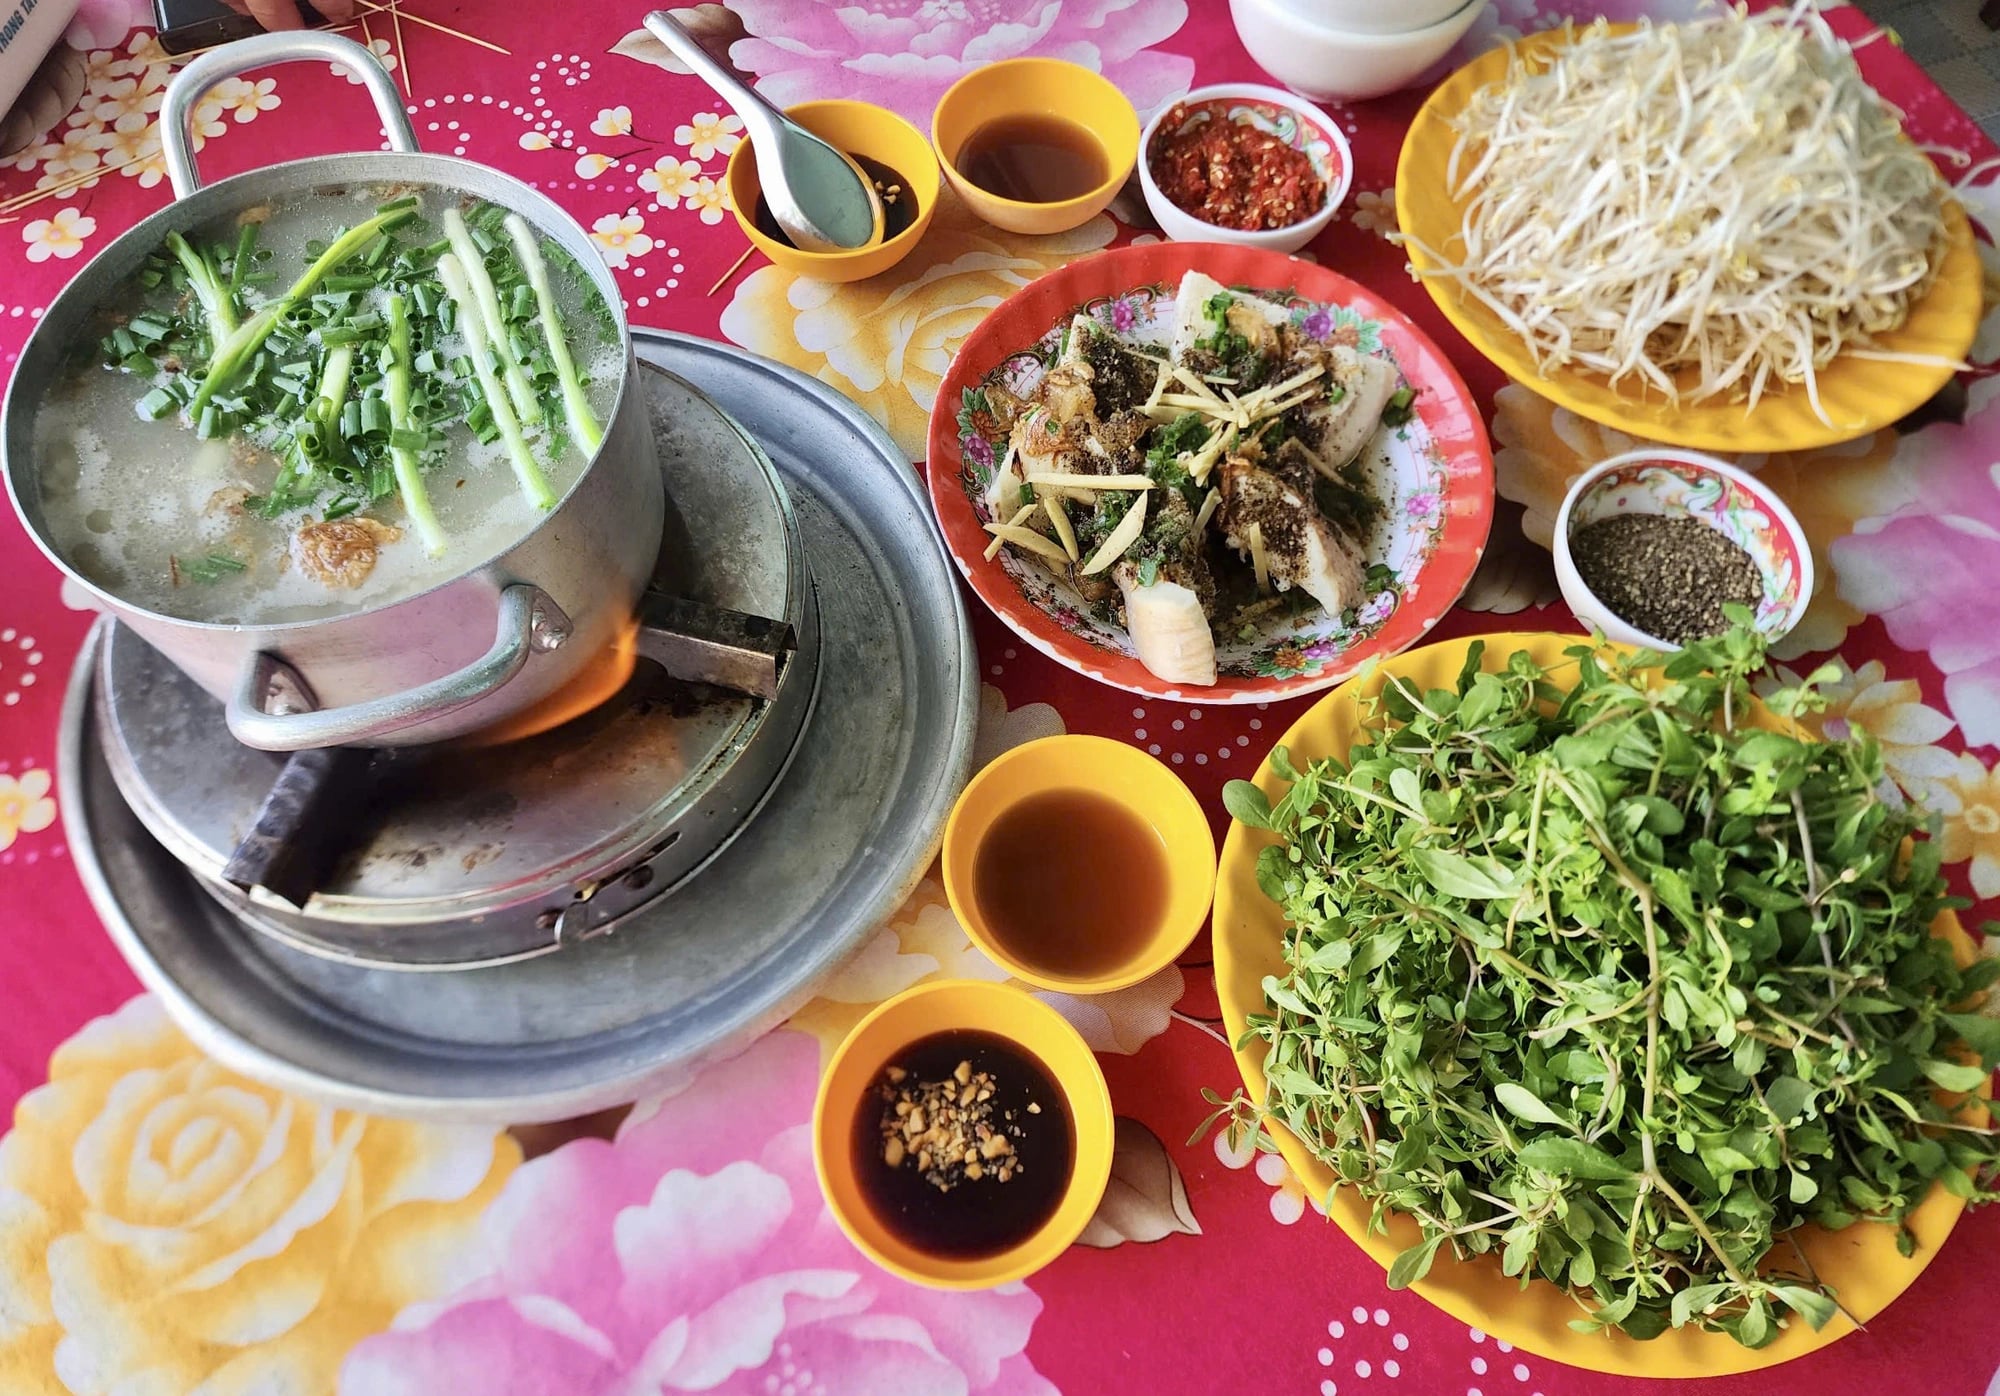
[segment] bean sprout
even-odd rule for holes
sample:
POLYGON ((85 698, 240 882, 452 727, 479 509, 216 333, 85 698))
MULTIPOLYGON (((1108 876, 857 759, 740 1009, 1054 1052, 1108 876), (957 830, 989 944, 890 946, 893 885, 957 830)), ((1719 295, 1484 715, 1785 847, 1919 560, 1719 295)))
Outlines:
POLYGON ((1865 84, 1846 46, 1804 0, 1794 7, 1747 15, 1736 9, 1688 23, 1612 34, 1602 20, 1571 35, 1542 72, 1513 53, 1506 78, 1479 89, 1454 125, 1459 134, 1447 166, 1449 189, 1465 205, 1459 261, 1417 243, 1438 266, 1421 274, 1451 279, 1519 334, 1541 372, 1576 367, 1657 391, 1673 404, 1725 397, 1753 409, 1765 393, 1799 384, 1823 422, 1816 375, 1838 355, 1936 363, 1949 361, 1874 350, 1876 338, 1901 328, 1936 276, 1944 252, 1946 186, 1930 162, 1902 134, 1898 114, 1865 84))

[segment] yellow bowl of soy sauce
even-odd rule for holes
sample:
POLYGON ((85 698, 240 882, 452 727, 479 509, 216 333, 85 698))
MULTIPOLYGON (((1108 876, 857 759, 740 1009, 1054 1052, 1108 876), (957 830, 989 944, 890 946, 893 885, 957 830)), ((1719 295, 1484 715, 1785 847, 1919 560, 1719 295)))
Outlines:
POLYGON ((1049 58, 1015 58, 973 68, 944 93, 934 111, 931 133, 937 156, 952 187, 980 219, 1001 229, 1026 234, 1050 234, 1078 227, 1105 209, 1130 175, 1138 158, 1140 123, 1130 100, 1109 79, 1080 65, 1049 58))
POLYGON ((753 145, 741 141, 731 154, 724 177, 736 219, 750 241, 774 263, 797 274, 822 281, 840 283, 861 280, 888 270, 913 251, 934 215, 940 187, 940 174, 927 137, 907 120, 884 108, 855 100, 835 99, 804 102, 784 109, 788 117, 853 157, 874 182, 884 203, 884 240, 876 246, 849 251, 811 252, 794 246, 774 221, 762 197, 753 145))
POLYGON ((1014 747, 987 765, 967 785, 948 820, 941 856, 949 905, 975 944, 1010 975, 1041 988, 1076 994, 1106 993, 1131 986, 1164 969, 1182 954, 1208 921, 1217 853, 1207 814, 1173 769, 1137 747, 1102 737, 1067 733, 1014 747))
POLYGON ((991 981, 949 980, 920 984, 883 1003, 861 1020, 836 1050, 821 1081, 813 1119, 814 1158, 821 1189, 842 1232, 878 1266, 906 1280, 940 1289, 985 1289, 1022 1279, 1055 1260, 1080 1234, 1098 1208, 1110 1176, 1115 1126, 1107 1083, 1087 1043, 1055 1010, 1016 987, 991 981), (951 1134, 971 1141, 977 1167, 925 1143, 936 1119, 911 1121, 909 1105, 931 1110, 948 1097, 951 1134), (982 1144, 996 1135, 1005 1140, 1004 1148, 982 1144))

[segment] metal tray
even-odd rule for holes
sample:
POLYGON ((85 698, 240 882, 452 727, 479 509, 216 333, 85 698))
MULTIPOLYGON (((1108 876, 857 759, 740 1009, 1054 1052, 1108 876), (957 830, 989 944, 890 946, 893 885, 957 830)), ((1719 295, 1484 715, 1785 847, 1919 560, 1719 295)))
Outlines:
POLYGON ((908 894, 934 855, 950 805, 969 773, 978 688, 976 656, 954 573, 908 460, 860 409, 818 381, 729 345, 643 329, 634 333, 639 356, 692 382, 759 439, 791 490, 822 605, 821 692, 797 757, 756 820, 701 873, 606 936, 553 957, 421 977, 330 962, 294 951, 238 924, 149 836, 116 792, 94 722, 92 692, 101 628, 79 656, 63 718, 60 760, 66 827, 80 875, 121 953, 194 1041, 225 1065, 271 1084, 365 1111, 519 1123, 564 1118, 635 1098, 704 1059, 727 1054, 788 1017, 908 894))

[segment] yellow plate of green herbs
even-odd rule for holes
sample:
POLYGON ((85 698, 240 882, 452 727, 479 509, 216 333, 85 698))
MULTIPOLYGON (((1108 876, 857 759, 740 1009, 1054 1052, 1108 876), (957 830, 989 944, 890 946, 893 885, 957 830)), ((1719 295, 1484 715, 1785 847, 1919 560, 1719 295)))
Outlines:
MULTIPOLYGON (((1556 1284, 1540 1278, 1526 1281, 1503 1272, 1504 1247, 1458 1259, 1447 1245, 1426 1267, 1419 1264, 1425 1232, 1411 1216, 1385 1204, 1379 1227, 1370 1223, 1376 1209, 1357 1186, 1340 1185, 1336 1171, 1321 1154, 1339 1155, 1340 1140, 1325 1132, 1319 1152, 1308 1148, 1298 1134, 1269 1119, 1265 1127, 1310 1194, 1324 1202, 1330 1219, 1391 1272, 1391 1284, 1403 1283, 1460 1320, 1533 1353, 1589 1370, 1630 1376, 1719 1376, 1764 1368, 1824 1347, 1882 1311, 1915 1280, 1936 1253, 1963 1211, 1966 1201, 1944 1185, 1913 1191, 1905 1223, 1911 1252, 1899 1251, 1897 1228, 1863 1219, 1838 1231, 1808 1224, 1781 1235, 1759 1266, 1744 1277, 1757 1287, 1813 1275, 1837 1295, 1839 1308, 1809 1295, 1797 1297, 1826 1316, 1823 1325, 1815 1329, 1776 1299, 1767 1302, 1767 1322, 1752 1325, 1748 1335, 1762 1344, 1748 1347, 1729 1332, 1674 1326, 1643 1342, 1612 1326, 1585 1333, 1591 1309, 1556 1284)), ((1288 945, 1312 946, 1315 954, 1335 937, 1289 926, 1283 908, 1259 886, 1259 854, 1280 842, 1275 834, 1239 822, 1246 812, 1255 824, 1269 818, 1261 812, 1278 803, 1294 783, 1283 772, 1307 772, 1313 762, 1330 757, 1344 761, 1364 732, 1380 730, 1380 719, 1367 720, 1363 705, 1380 697, 1394 678, 1418 694, 1457 689, 1462 675, 1469 683, 1480 670, 1500 675, 1517 653, 1543 670, 1542 711, 1548 712, 1559 691, 1575 687, 1581 670, 1572 649, 1588 643, 1577 637, 1544 633, 1483 636, 1484 654, 1477 668, 1467 666, 1475 640, 1446 642, 1407 652, 1348 682, 1308 711, 1280 740, 1290 764, 1267 757, 1253 782, 1257 795, 1238 785, 1228 793, 1237 818, 1223 846, 1214 911, 1215 972, 1219 996, 1249 1101, 1271 1100, 1266 1074, 1268 1043, 1263 1037, 1245 1035, 1254 1020, 1276 1017, 1267 996, 1267 975, 1279 978, 1281 994, 1288 983, 1288 945)), ((1501 1131, 1496 1137, 1514 1157, 1546 1161, 1564 1180, 1547 1179, 1551 1192, 1587 1188, 1590 1175, 1601 1179, 1626 1169, 1636 1190, 1639 1148, 1629 1133, 1589 1140, 1594 1120, 1571 1106, 1590 1097, 1542 1085, 1544 1099, 1513 1081, 1487 1087, 1493 1103, 1479 1129, 1501 1131)), ((1458 903, 1475 907, 1522 902, 1521 884, 1509 883, 1505 860, 1471 858, 1455 863, 1448 855, 1436 864, 1445 884, 1479 900, 1458 903)), ((1936 961, 1949 976, 1972 960, 1971 945, 1948 908, 1931 920, 1930 933, 1947 941, 1951 952, 1936 961)), ((1380 1021, 1383 1005, 1397 1002, 1378 978, 1335 1009, 1354 1015, 1346 1031, 1380 1021)), ((1984 1110, 1921 1079, 1903 1094, 1930 1102, 1961 1124, 1984 1123, 1984 1110)), ((1805 731, 1753 699, 1729 714, 1739 726, 1805 738, 1805 731)), ((1984 1088, 1985 1073, 1965 1063, 1962 1042, 1924 1067, 1958 1086, 1984 1088)), ((1429 824, 1449 817, 1426 803, 1408 778, 1391 778, 1377 794, 1384 800, 1412 800, 1415 817, 1429 824)), ((1532 907, 1506 928, 1518 941, 1501 942, 1503 954, 1514 944, 1540 968, 1549 966, 1526 923, 1536 918, 1532 907)), ((1419 1052, 1417 1061, 1396 1077, 1395 1095, 1406 1104, 1429 1063, 1457 1059, 1419 1052)), ((1377 949, 1350 926, 1352 949, 1329 953, 1349 966, 1365 963, 1377 949)), ((1841 1022, 1861 1021, 1857 1014, 1872 1010, 1864 999, 1837 997, 1829 1000, 1841 1022)), ((1744 1098, 1761 1097, 1768 1083, 1772 1096, 1796 1095, 1798 1085, 1778 1087, 1767 1070, 1744 1098)), ((1395 1118, 1388 1088, 1371 1097, 1381 1118, 1415 1119, 1410 1112, 1395 1118)), ((1662 957, 1653 978, 1663 983, 1681 967, 1662 957)), ((1698 1213, 1707 1208, 1691 1184, 1677 1178, 1698 1213)), ((1596 1031, 1645 1031, 1608 1018, 1596 1031)), ((1396 945, 1368 974, 1398 965, 1396 945)), ((1431 916, 1434 909, 1420 905, 1405 910, 1402 920, 1431 916)), ((1671 926, 1658 946, 1663 957, 1674 955, 1671 926)), ((1481 778, 1461 769, 1453 782, 1467 788, 1481 778)), ((1655 1044, 1669 1043, 1670 1023, 1662 1016, 1655 1044)), ((1285 1038, 1289 1055, 1301 1061, 1298 1034, 1285 1038)), ((1794 1113, 1790 1127, 1803 1131, 1811 1122, 1805 1113, 1794 1113)), ((1297 1102, 1300 1077, 1287 1077, 1294 1094, 1276 1098, 1297 1102)), ((1473 1015, 1473 1032, 1489 1032, 1492 1024, 1473 1015)), ((1558 1244, 1588 1249, 1590 1242, 1563 1238, 1558 1244)), ((1801 1101, 1780 1099, 1779 1108, 1795 1112, 1801 1101)), ((1571 1023, 1557 1044, 1584 1031, 1571 1023)), ((1426 1166, 1414 1158, 1392 1166, 1416 1169, 1426 1166)), ((1436 964, 1436 955, 1416 965, 1418 974, 1436 964)), ((1663 1195, 1652 1192, 1651 1205, 1667 1208, 1663 1195)), ((1295 1026, 1312 1020, 1292 1015, 1283 1018, 1295 1026)), ((1441 1103, 1435 1115, 1440 1119, 1455 1107, 1441 1103)), ((1599 653, 1606 656, 1629 652, 1609 646, 1599 653)), ((1512 1036, 1519 1043, 1532 1035, 1516 1029, 1512 1036)), ((1325 1060, 1328 1046, 1322 1042, 1313 1048, 1325 1060)), ((1765 1021, 1761 1013, 1746 1009, 1746 1016, 1765 1021)), ((1374 935, 1390 929, 1383 917, 1374 935)), ((1304 1005, 1315 1012, 1326 1011, 1317 1003, 1304 1005)), ((1450 1011, 1449 1003, 1439 1003, 1434 1011, 1450 1011)), ((1616 803, 1603 817, 1616 817, 1616 803)), ((1469 1003, 1472 974, 1466 973, 1469 1003)))

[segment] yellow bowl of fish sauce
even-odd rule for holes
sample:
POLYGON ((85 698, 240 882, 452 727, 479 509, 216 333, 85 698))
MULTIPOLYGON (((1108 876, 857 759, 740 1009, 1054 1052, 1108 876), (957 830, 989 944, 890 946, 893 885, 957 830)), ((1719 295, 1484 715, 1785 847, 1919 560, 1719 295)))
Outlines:
POLYGON ((1110 992, 1140 982, 1174 962, 1208 921, 1217 855, 1207 816, 1190 790, 1168 766, 1135 747, 1102 737, 1063 734, 1013 748, 985 767, 966 787, 947 822, 942 857, 946 890, 953 912, 982 951, 1012 976, 1042 988, 1080 994, 1110 992))
POLYGON ((916 126, 885 108, 854 100, 832 99, 806 102, 785 108, 786 116, 854 158, 877 179, 879 197, 915 210, 907 226, 895 231, 899 219, 894 208, 885 205, 885 239, 878 245, 864 249, 818 252, 793 247, 772 221, 761 227, 758 212, 761 193, 753 144, 745 139, 731 152, 724 178, 736 220, 753 245, 777 265, 796 274, 825 282, 842 283, 865 279, 891 269, 917 247, 935 212, 940 189, 940 174, 928 140, 916 126), (885 167, 899 178, 883 180, 879 167, 885 167))
MULTIPOLYGON (((1021 1280, 1054 1260, 1080 1235, 1099 1205, 1109 1180, 1115 1126, 1108 1085, 1087 1043, 1058 1012, 1017 987, 988 981, 944 980, 920 984, 882 1003, 860 1021, 835 1051, 821 1080, 812 1123, 815 1166, 823 1194, 839 1227, 858 1248, 883 1269, 912 1282, 939 1289, 981 1289, 1021 1280), (1038 1226, 1013 1244, 981 1254, 947 1256, 913 1243, 884 1219, 862 1172, 880 1161, 858 1148, 883 1105, 879 1096, 889 1069, 926 1041, 969 1034, 989 1037, 1038 1066, 1057 1094, 1070 1131, 1066 1168, 1060 1179, 981 1179, 957 1200, 980 1209, 1005 1205, 1008 1189, 1036 1183, 1056 1193, 1038 1226)), ((1016 1124, 1055 1123, 1057 1113, 1045 1110, 1016 1124)))
POLYGON ((1138 157, 1140 126, 1135 108, 1115 84, 1092 70, 1057 59, 1017 58, 975 67, 942 95, 932 117, 932 139, 947 181, 977 216, 991 225, 1020 234, 1050 234, 1076 228, 1104 210, 1132 172, 1138 157))

